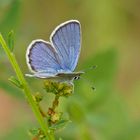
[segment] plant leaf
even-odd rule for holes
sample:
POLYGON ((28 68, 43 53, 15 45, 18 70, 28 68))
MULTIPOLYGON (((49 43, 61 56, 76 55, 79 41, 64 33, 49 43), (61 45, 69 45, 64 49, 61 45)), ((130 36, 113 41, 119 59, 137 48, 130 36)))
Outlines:
POLYGON ((8 34, 8 46, 11 52, 13 52, 14 46, 14 31, 12 29, 8 34))
POLYGON ((64 128, 70 121, 71 120, 61 120, 59 121, 55 124, 50 127, 50 129, 51 129, 55 130, 64 128))
POLYGON ((23 87, 21 83, 20 82, 16 77, 13 76, 8 79, 12 84, 13 84, 19 88, 21 88, 22 90, 23 87))
POLYGON ((34 135, 32 136, 37 136, 39 133, 39 129, 38 128, 34 128, 34 129, 29 130, 29 134, 34 135))

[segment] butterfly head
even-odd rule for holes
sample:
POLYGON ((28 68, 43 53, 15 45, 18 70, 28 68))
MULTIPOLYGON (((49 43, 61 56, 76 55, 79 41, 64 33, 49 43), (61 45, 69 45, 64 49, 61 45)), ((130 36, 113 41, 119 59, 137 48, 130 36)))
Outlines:
POLYGON ((80 79, 80 75, 78 75, 74 77, 73 80, 79 80, 80 79))

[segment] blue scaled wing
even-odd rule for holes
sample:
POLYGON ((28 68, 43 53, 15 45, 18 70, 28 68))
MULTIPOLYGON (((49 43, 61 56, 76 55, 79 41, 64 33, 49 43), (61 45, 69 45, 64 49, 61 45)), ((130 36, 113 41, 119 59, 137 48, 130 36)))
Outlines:
POLYGON ((73 72, 77 64, 80 52, 81 44, 81 29, 79 21, 75 20, 70 20, 56 27, 56 28, 51 35, 50 38, 51 43, 55 48, 57 50, 61 65, 64 70, 73 72))
POLYGON ((60 64, 59 59, 57 56, 57 52, 55 50, 49 42, 45 42, 44 40, 34 40, 29 46, 26 54, 26 58, 28 66, 33 73, 35 73, 35 75, 38 73, 42 74, 45 73, 49 75, 53 75, 57 73, 57 72, 62 69, 61 68, 60 64))

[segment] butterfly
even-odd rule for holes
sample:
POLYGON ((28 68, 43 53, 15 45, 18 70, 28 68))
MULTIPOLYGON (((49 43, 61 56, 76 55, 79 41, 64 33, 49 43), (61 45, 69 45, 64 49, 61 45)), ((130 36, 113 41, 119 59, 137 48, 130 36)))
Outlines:
POLYGON ((26 57, 27 64, 29 68, 33 74, 27 74, 27 76, 34 77, 42 78, 59 81, 60 82, 71 82, 76 79, 80 79, 80 75, 84 73, 83 71, 75 72, 74 71, 77 65, 80 53, 81 47, 81 26, 79 21, 77 20, 70 20, 63 23, 56 27, 50 36, 50 42, 45 41, 41 39, 33 40, 27 48, 26 57))

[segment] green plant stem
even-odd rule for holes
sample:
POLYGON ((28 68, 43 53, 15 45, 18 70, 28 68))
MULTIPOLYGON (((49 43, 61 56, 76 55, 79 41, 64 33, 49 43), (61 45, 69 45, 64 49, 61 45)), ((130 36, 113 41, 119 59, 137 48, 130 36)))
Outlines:
POLYGON ((48 127, 41 114, 38 107, 35 102, 31 93, 31 92, 30 88, 29 88, 27 83, 21 71, 14 55, 9 49, 2 35, 0 33, 0 42, 9 59, 10 63, 11 62, 13 69, 14 69, 17 76, 23 87, 23 90, 28 101, 38 121, 43 131, 46 136, 46 139, 50 140, 54 140, 55 139, 53 134, 49 131, 48 127))

